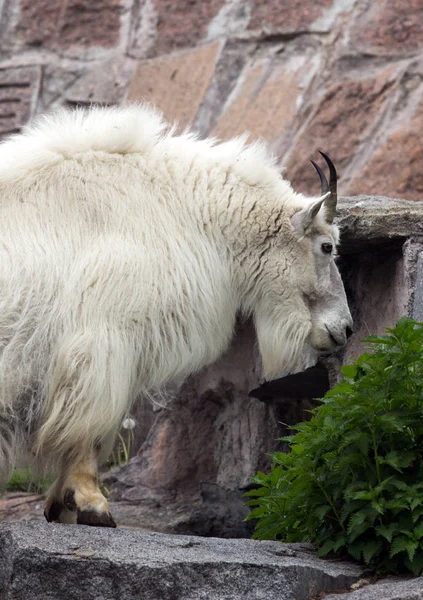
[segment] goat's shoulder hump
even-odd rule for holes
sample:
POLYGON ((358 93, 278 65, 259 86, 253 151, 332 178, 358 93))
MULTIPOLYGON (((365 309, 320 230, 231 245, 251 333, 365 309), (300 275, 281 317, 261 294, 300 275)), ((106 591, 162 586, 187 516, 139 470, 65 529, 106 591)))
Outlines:
POLYGON ((89 151, 122 154, 142 153, 147 154, 155 148, 161 148, 163 155, 174 156, 179 161, 190 163, 197 157, 201 156, 203 165, 207 168, 217 164, 225 171, 233 171, 250 184, 274 184, 281 178, 275 166, 275 159, 267 150, 264 143, 258 142, 247 144, 247 135, 221 143, 213 139, 199 140, 197 136, 188 132, 174 136, 175 129, 164 120, 161 113, 151 106, 134 104, 122 107, 96 107, 72 110, 63 109, 51 114, 41 116, 23 128, 22 133, 11 137, 0 144, 0 181, 5 181, 26 176, 29 172, 38 171, 44 167, 56 164, 64 159, 89 151))
POLYGON ((96 107, 72 110, 62 109, 50 114, 40 116, 22 128, 22 133, 13 135, 0 144, 0 181, 6 181, 25 176, 30 172, 38 170, 78 154, 91 151, 99 151, 124 154, 149 151, 169 128, 159 112, 150 106, 132 105, 124 107, 96 107))
POLYGON ((94 107, 87 109, 81 109, 69 110, 63 109, 49 115, 43 115, 24 128, 21 135, 13 137, 11 141, 19 139, 29 142, 35 140, 40 146, 48 150, 68 156, 89 150, 101 150, 107 152, 124 153, 141 151, 157 142, 158 138, 162 135, 167 126, 159 112, 147 106, 132 105, 125 107, 94 107))

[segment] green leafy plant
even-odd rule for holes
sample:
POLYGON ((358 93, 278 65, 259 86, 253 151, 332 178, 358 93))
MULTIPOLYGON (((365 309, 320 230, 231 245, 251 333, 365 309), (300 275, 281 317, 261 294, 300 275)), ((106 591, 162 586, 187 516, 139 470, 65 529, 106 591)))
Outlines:
POLYGON ((246 494, 251 498, 246 504, 254 508, 247 519, 257 519, 254 537, 260 539, 277 539, 287 542, 309 541, 317 545, 321 556, 350 556, 380 571, 400 572, 407 570, 419 575, 423 568, 423 324, 404 317, 383 336, 373 336, 364 340, 372 346, 372 352, 363 354, 354 364, 343 368, 344 380, 327 393, 319 406, 313 410, 311 420, 297 425, 295 435, 283 439, 290 444, 290 453, 272 453, 273 465, 270 474, 258 473, 253 480, 257 487, 246 494))

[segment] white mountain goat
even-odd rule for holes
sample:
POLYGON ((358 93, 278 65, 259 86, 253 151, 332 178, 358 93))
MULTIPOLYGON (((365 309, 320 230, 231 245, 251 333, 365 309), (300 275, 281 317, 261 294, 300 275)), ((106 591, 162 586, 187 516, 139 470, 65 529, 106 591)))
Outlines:
POLYGON ((297 193, 282 178, 262 144, 246 145, 244 138, 218 144, 211 140, 199 141, 191 134, 176 135, 153 109, 133 106, 61 113, 41 119, 0 145, 0 471, 4 482, 21 455, 32 454, 35 466, 54 468, 59 477, 48 494, 45 515, 49 521, 115 526, 98 484, 97 464, 106 458, 121 421, 136 399, 176 378, 185 377, 217 359, 230 344, 237 314, 253 316, 265 379, 302 368, 303 352, 331 353, 344 345, 353 325, 334 255, 339 234, 333 223, 336 204, 336 171, 327 157, 331 175, 329 185, 320 169, 323 196, 310 200, 297 193))

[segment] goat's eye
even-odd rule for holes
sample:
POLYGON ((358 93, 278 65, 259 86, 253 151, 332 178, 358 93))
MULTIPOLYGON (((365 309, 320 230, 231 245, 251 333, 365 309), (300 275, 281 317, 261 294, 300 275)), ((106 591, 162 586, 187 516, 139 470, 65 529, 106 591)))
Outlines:
POLYGON ((321 245, 321 249, 323 253, 327 254, 331 254, 333 249, 333 245, 330 243, 324 243, 321 245))

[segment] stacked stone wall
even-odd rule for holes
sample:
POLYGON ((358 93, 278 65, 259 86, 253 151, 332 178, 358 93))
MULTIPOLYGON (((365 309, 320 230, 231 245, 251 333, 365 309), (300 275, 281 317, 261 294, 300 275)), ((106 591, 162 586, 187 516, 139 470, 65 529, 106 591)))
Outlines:
POLYGON ((342 194, 368 193, 417 200, 423 197, 422 144, 423 106, 423 38, 421 31, 423 4, 420 0, 278 0, 1 0, 0 9, 0 135, 15 132, 33 116, 61 105, 110 104, 138 101, 152 102, 161 108, 169 120, 177 120, 182 127, 192 126, 202 134, 228 138, 248 130, 253 138, 265 138, 286 169, 286 175, 301 192, 316 192, 316 177, 308 161, 321 149, 332 155, 340 171, 342 194))

